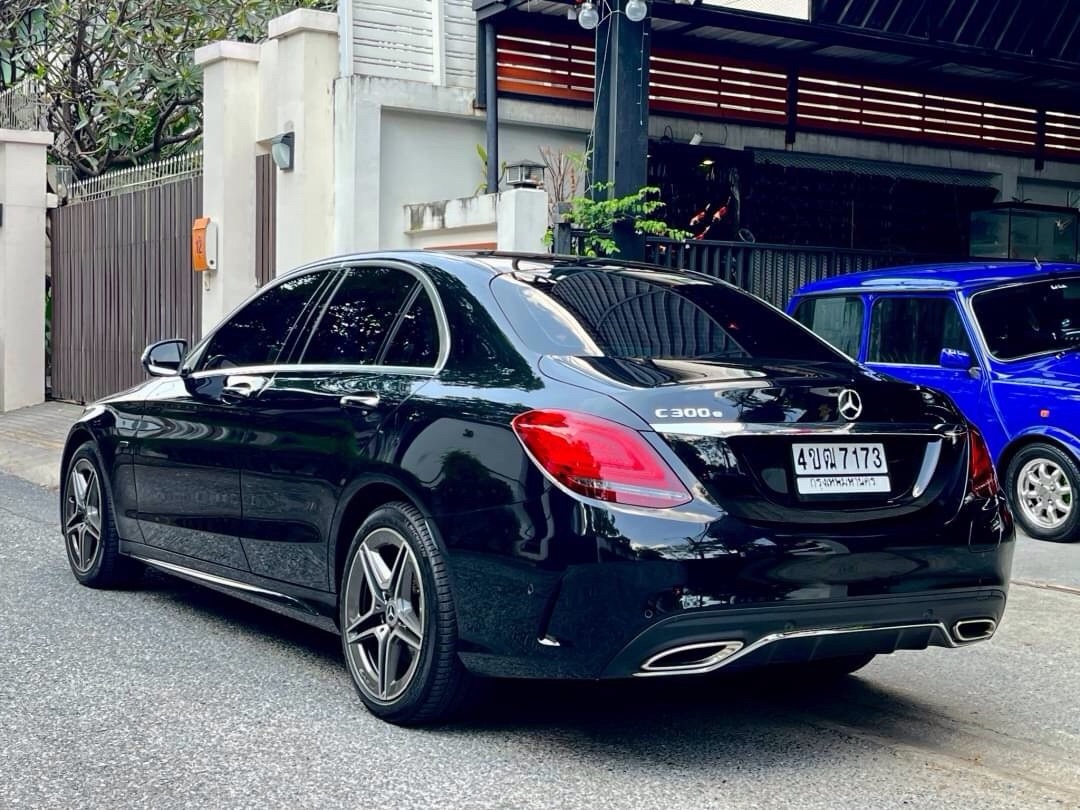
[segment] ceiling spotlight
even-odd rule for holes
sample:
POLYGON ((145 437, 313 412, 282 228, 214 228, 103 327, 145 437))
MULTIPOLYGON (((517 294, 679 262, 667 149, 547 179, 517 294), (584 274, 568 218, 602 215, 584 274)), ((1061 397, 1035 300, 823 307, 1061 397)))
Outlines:
POLYGON ((586 30, 593 30, 599 25, 600 19, 599 13, 592 2, 585 2, 582 6, 578 14, 578 22, 581 27, 586 30))
POLYGON ((700 132, 696 132, 691 138, 689 142, 690 146, 696 146, 700 145, 703 141, 703 134, 700 132))
POLYGON ((643 0, 628 0, 624 8, 624 12, 627 18, 632 22, 641 22, 647 16, 648 8, 647 3, 643 0))

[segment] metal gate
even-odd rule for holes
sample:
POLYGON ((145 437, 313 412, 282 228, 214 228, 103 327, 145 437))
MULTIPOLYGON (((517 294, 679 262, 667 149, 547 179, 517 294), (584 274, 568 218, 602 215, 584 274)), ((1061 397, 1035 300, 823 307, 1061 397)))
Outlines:
POLYGON ((134 385, 145 378, 139 359, 146 345, 157 340, 177 337, 195 341, 201 331, 201 294, 198 275, 191 270, 191 227, 202 208, 202 177, 195 175, 136 190, 113 190, 109 196, 74 202, 51 211, 53 313, 52 384, 54 398, 85 403, 134 385))

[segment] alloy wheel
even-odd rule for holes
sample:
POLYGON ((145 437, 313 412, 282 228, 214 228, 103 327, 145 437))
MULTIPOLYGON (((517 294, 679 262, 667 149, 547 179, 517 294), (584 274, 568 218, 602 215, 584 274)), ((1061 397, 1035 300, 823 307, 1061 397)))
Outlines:
POLYGON ((357 683, 370 699, 383 703, 390 703, 402 695, 412 682, 420 664, 426 620, 424 588, 416 558, 410 546, 398 532, 387 528, 377 528, 358 545, 347 575, 343 596, 346 605, 343 631, 347 661, 357 683))
POLYGON ((1056 530, 1067 522, 1073 510, 1073 494, 1069 479, 1064 469, 1055 462, 1045 458, 1036 458, 1025 464, 1016 480, 1017 502, 1027 520, 1034 525, 1047 530, 1056 530))
POLYGON ((89 572, 96 563, 102 548, 102 504, 100 480, 96 470, 89 460, 82 458, 73 465, 69 477, 64 516, 64 531, 68 553, 73 566, 81 575, 89 572))

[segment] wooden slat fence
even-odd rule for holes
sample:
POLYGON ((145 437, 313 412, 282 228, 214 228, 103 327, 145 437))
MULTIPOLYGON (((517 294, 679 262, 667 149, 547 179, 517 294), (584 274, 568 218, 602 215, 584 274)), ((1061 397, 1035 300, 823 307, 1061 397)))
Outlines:
POLYGON ((276 186, 277 170, 270 154, 256 156, 256 280, 260 287, 275 277, 276 267, 276 186))
POLYGON ((53 397, 76 402, 89 402, 131 386, 146 378, 139 361, 146 344, 175 336, 194 342, 201 330, 201 295, 199 275, 191 270, 191 227, 202 206, 202 177, 194 176, 139 190, 51 210, 53 309, 53 397))

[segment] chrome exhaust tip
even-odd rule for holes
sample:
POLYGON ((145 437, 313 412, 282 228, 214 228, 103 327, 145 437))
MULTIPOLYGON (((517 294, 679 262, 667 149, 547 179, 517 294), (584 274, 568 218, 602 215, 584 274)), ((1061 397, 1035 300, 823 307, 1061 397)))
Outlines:
POLYGON ((646 660, 641 666, 638 675, 645 676, 690 674, 703 674, 718 668, 729 658, 744 647, 743 641, 725 640, 723 641, 707 642, 681 646, 662 651, 646 660))
POLYGON ((962 643, 967 643, 985 640, 993 636, 996 630, 997 624, 995 620, 986 618, 960 620, 953 625, 953 635, 956 641, 962 643))

